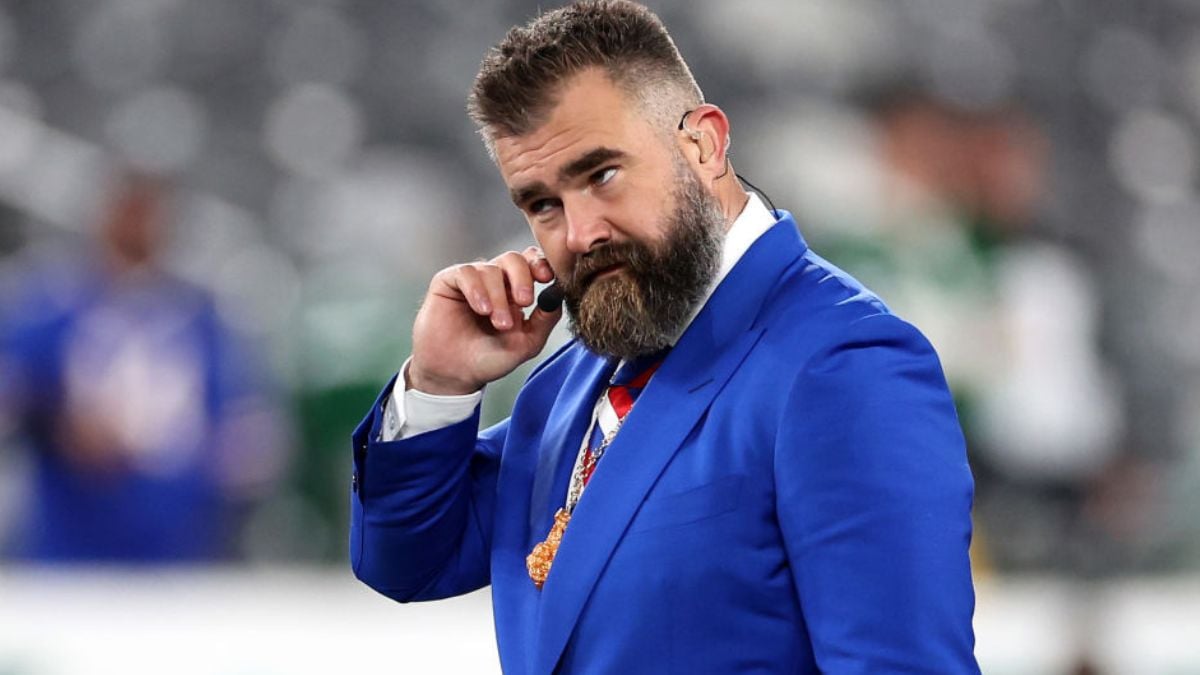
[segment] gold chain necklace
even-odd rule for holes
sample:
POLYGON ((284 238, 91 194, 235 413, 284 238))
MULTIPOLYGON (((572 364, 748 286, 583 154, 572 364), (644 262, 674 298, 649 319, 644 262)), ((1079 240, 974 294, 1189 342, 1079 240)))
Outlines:
POLYGON ((588 453, 588 442, 596 425, 599 424, 599 415, 608 396, 607 389, 594 408, 591 421, 585 434, 572 471, 571 482, 565 506, 556 511, 553 524, 545 540, 537 544, 526 559, 527 570, 536 587, 540 590, 544 584, 572 514, 580 499, 585 486, 584 478, 597 464, 632 411, 632 405, 624 417, 620 417, 612 430, 605 435, 594 451, 588 453))

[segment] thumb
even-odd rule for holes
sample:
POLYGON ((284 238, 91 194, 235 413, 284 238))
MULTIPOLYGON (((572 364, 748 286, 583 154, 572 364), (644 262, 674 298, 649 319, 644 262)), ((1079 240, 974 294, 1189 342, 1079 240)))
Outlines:
POLYGON ((563 315, 561 307, 552 312, 547 312, 536 306, 525 322, 525 331, 536 344, 537 352, 542 349, 554 327, 563 315))

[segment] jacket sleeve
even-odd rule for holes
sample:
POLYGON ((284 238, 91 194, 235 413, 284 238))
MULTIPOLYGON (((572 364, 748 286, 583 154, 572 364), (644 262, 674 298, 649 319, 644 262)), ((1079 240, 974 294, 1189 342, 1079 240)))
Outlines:
POLYGON ((470 592, 488 584, 492 518, 501 448, 508 427, 507 420, 479 434, 479 408, 465 421, 408 438, 389 442, 378 441, 384 401, 389 398, 394 381, 388 385, 353 435, 354 467, 351 496, 350 557, 355 576, 379 592, 401 602, 438 599, 470 592))
POLYGON ((775 449, 778 514, 794 579, 820 671, 849 674, 890 672, 977 673, 972 622, 974 596, 968 555, 973 487, 958 419, 935 352, 918 330, 892 315, 882 314, 857 319, 842 336, 810 359, 793 384, 775 449))

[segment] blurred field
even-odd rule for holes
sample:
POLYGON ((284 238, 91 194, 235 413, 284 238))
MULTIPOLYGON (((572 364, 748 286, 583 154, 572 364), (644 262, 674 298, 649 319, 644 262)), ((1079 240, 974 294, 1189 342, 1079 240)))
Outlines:
MULTIPOLYGON (((366 673, 499 673, 490 614, 490 595, 485 591, 438 603, 399 606, 334 571, 280 568, 260 571, 204 570, 134 574, 102 571, 11 570, 0 576, 0 671, 6 675, 133 675, 161 673, 164 667, 182 675, 294 675, 352 671, 366 673)), ((1048 577, 982 583, 978 588, 977 651, 983 672, 996 675, 1038 675, 1073 671, 1081 651, 1093 653, 1093 669, 1130 675, 1168 675, 1200 672, 1200 655, 1194 642, 1200 633, 1200 616, 1190 609, 1200 603, 1200 578, 1133 580, 1097 586, 1048 577)))

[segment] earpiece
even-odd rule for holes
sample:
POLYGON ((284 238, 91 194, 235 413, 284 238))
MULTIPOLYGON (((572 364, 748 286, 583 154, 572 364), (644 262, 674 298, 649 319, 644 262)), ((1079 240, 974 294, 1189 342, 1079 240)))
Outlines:
MULTIPOLYGON (((686 132, 691 140, 699 143, 704 135, 700 130, 694 129, 686 125, 687 116, 694 111, 687 111, 681 118, 677 128, 682 131, 686 132)), ((727 151, 731 144, 731 136, 727 136, 725 143, 725 151, 727 151)), ((703 154, 703 146, 701 146, 701 161, 707 161, 703 154)))
MULTIPOLYGON (((694 129, 688 126, 681 121, 680 129, 686 132, 691 140, 700 144, 704 136, 704 134, 700 130, 694 129)), ((706 157, 704 155, 704 148, 702 144, 700 145, 701 153, 701 162, 706 161, 706 157)))

